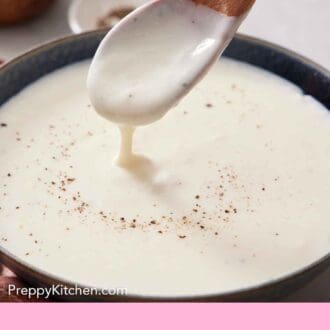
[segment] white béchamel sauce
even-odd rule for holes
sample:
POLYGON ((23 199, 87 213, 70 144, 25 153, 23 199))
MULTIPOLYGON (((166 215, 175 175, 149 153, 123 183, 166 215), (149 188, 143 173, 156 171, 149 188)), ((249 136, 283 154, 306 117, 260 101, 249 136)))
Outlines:
POLYGON ((111 165, 119 142, 118 129, 97 115, 89 103, 85 83, 89 62, 73 65, 49 75, 30 86, 0 108, 1 197, 0 208, 0 245, 32 265, 69 280, 92 286, 111 287, 116 286, 127 287, 130 293, 169 295, 223 292, 258 284, 287 274, 309 264, 329 252, 330 138, 330 118, 328 112, 310 97, 303 96, 299 89, 281 79, 250 66, 222 59, 199 86, 160 121, 135 132, 136 164, 131 170, 111 165))
POLYGON ((164 1, 151 3, 146 6, 147 10, 142 7, 127 17, 113 29, 109 32, 101 43, 93 59, 88 75, 87 83, 90 99, 96 110, 103 116, 109 120, 122 125, 129 125, 133 126, 149 124, 159 119, 183 97, 193 86, 208 70, 231 39, 243 18, 239 17, 228 17, 205 6, 196 4, 190 0, 166 0, 164 1))
POLYGON ((204 76, 228 44, 245 16, 230 17, 204 5, 197 4, 190 0, 164 0, 150 3, 140 8, 124 19, 113 29, 109 32, 101 43, 93 59, 88 75, 87 83, 89 95, 93 106, 98 113, 107 119, 121 125, 122 147, 119 152, 117 163, 125 166, 133 164, 135 159, 132 152, 132 132, 134 126, 149 124, 161 118, 187 94, 204 76))

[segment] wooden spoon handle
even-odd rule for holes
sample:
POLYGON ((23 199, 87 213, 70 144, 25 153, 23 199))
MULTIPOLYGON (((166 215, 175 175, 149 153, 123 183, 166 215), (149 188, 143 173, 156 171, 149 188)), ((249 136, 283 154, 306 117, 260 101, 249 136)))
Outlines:
POLYGON ((217 11, 228 16, 236 16, 236 17, 240 16, 244 14, 252 7, 255 2, 255 0, 191 0, 197 4, 204 5, 217 11))

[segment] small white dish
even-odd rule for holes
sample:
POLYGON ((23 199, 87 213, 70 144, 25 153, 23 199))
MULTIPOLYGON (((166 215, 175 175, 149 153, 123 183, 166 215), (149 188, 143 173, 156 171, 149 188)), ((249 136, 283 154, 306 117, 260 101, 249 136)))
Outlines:
POLYGON ((106 19, 109 24, 113 25, 121 19, 115 15, 107 18, 112 11, 116 12, 121 11, 128 13, 130 9, 134 9, 150 1, 150 0, 79 0, 74 0, 71 5, 69 9, 68 16, 69 25, 73 33, 78 33, 95 30, 101 28, 102 28, 102 21, 106 19))

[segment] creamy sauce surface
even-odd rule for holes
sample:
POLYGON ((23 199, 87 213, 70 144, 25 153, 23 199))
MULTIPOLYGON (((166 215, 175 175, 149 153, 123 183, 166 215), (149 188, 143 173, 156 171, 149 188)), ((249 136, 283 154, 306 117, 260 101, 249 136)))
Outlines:
POLYGON ((305 266, 328 253, 330 245, 329 203, 330 189, 330 117, 326 109, 292 85, 268 73, 238 62, 222 59, 204 80, 175 108, 160 121, 135 132, 136 163, 132 169, 114 166, 113 161, 118 149, 119 133, 117 128, 96 114, 89 101, 85 84, 89 62, 75 64, 51 74, 30 86, 0 108, 1 199, 0 206, 0 244, 21 259, 53 274, 85 285, 105 287, 127 287, 129 293, 162 296, 222 292, 259 284, 282 276, 305 266))

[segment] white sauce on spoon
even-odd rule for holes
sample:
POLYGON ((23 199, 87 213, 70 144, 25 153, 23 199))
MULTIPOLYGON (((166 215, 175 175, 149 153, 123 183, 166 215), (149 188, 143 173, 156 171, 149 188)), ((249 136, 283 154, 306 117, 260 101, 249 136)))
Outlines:
MULTIPOLYGON (((102 42, 94 58, 88 74, 88 88, 91 101, 97 112, 107 119, 120 125, 133 126, 150 124, 164 116, 167 111, 178 103, 206 73, 228 44, 246 15, 229 17, 203 5, 196 5, 192 0, 164 0, 147 4, 134 12, 126 18, 109 33, 102 42)), ((132 155, 132 128, 121 129, 122 142, 119 157, 119 164, 129 162, 132 155)))

